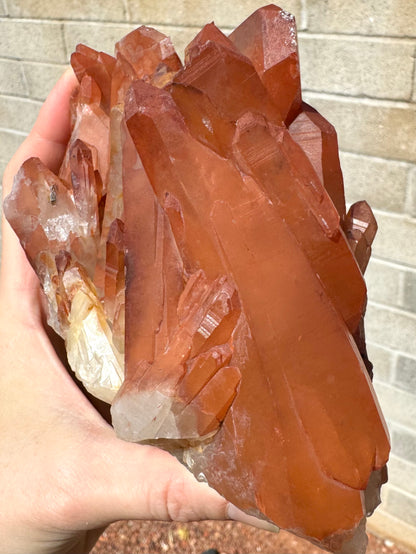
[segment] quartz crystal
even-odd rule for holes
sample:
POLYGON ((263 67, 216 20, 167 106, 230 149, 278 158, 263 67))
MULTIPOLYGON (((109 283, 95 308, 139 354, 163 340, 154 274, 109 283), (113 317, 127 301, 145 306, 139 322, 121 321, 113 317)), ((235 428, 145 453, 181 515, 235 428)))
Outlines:
POLYGON ((58 177, 35 158, 25 161, 3 208, 38 275, 49 304, 49 324, 64 338, 70 365, 89 392, 111 404, 113 424, 119 438, 156 445, 172 452, 195 474, 244 511, 270 521, 333 552, 366 552, 365 519, 377 506, 390 446, 386 429, 371 383, 372 366, 366 354, 363 318, 366 305, 364 276, 377 226, 368 203, 359 202, 346 211, 336 132, 330 123, 302 100, 295 22, 293 16, 272 4, 258 10, 227 37, 210 22, 187 47, 183 66, 166 35, 142 26, 115 44, 115 58, 80 44, 70 59, 80 86, 71 99, 72 132, 58 177))

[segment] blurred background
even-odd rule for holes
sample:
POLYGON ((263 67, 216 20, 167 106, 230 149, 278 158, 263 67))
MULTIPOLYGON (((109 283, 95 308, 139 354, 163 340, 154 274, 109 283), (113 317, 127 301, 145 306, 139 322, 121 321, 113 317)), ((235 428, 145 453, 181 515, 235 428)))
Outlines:
MULTIPOLYGON (((375 387, 391 433, 392 447, 388 485, 383 488, 383 503, 369 522, 370 529, 386 538, 402 542, 410 552, 416 552, 416 105, 416 0, 282 0, 279 5, 296 16, 304 99, 322 113, 337 129, 348 204, 363 198, 370 203, 378 220, 379 230, 373 249, 373 257, 366 274, 369 292, 366 328, 370 359, 374 362, 375 387)), ((140 24, 152 25, 171 37, 180 55, 186 45, 204 24, 213 20, 224 32, 228 32, 264 3, 253 0, 228 1, 194 0, 0 0, 0 173, 34 123, 41 104, 69 61, 69 56, 79 42, 113 54, 114 43, 140 24)))

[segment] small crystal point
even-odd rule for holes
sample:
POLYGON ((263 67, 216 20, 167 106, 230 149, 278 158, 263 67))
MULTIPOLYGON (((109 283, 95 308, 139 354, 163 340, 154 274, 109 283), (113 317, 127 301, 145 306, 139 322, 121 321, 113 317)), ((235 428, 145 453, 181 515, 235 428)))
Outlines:
POLYGON ((78 44, 75 52, 71 55, 71 64, 75 74, 81 83, 84 76, 88 75, 96 82, 101 92, 102 98, 102 106, 105 111, 108 111, 111 103, 111 77, 116 62, 115 58, 103 52, 99 52, 82 44, 78 44))
POLYGON ((120 219, 115 219, 112 224, 109 231, 106 247, 105 287, 104 296, 104 300, 107 317, 113 322, 119 303, 124 301, 125 278, 124 271, 124 224, 120 219))
POLYGON ((204 46, 210 42, 216 43, 223 46, 228 49, 235 50, 236 49, 231 40, 212 22, 204 26, 203 28, 187 46, 185 50, 185 64, 189 65, 195 57, 199 55, 204 46))
POLYGON ((369 205, 364 201, 360 201, 351 206, 346 218, 345 225, 346 234, 353 252, 361 269, 362 273, 364 273, 369 261, 371 254, 371 245, 377 231, 377 224, 371 209, 369 205))
POLYGON ((307 104, 303 103, 301 111, 289 127, 289 131, 292 137, 301 147, 308 157, 318 176, 327 191, 337 210, 342 220, 345 218, 345 200, 344 193, 343 178, 339 159, 337 137, 334 127, 320 114, 307 104))

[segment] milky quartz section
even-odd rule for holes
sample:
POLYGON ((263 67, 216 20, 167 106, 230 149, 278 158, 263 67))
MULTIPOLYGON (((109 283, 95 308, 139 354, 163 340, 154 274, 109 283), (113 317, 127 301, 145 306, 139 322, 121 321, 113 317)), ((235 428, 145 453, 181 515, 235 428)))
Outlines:
POLYGON ((112 404, 113 425, 119 438, 167 448, 196 475, 245 512, 266 519, 333 552, 364 553, 366 544, 365 519, 378 505, 389 451, 388 435, 371 384, 372 364, 367 358, 363 318, 367 299, 363 276, 377 227, 371 208, 363 201, 346 210, 336 133, 330 122, 302 101, 295 21, 291 15, 272 5, 257 10, 228 37, 211 22, 187 46, 183 66, 168 37, 149 27, 139 27, 116 44, 114 57, 79 44, 70 60, 80 84, 71 101, 72 133, 58 177, 36 159, 25 161, 3 208, 40 279, 49 304, 49 323, 65 339, 70 366, 89 392, 112 404))

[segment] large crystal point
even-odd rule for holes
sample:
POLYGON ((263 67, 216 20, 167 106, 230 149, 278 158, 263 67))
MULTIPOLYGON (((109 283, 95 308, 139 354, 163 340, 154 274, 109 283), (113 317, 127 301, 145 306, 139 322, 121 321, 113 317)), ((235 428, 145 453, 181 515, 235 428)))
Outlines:
POLYGON ((286 122, 290 122, 298 112, 301 104, 301 87, 296 25, 294 16, 274 5, 268 5, 256 11, 246 20, 232 32, 229 38, 241 52, 249 58, 272 99, 275 103, 280 114, 286 122))
POLYGON ((365 553, 365 518, 378 506, 389 450, 388 434, 369 378, 373 369, 366 352, 364 326, 366 290, 363 278, 377 226, 369 205, 361 201, 346 211, 336 133, 331 124, 302 100, 294 18, 272 4, 258 10, 227 37, 213 23, 206 25, 188 46, 183 67, 167 36, 142 26, 117 43, 114 57, 80 45, 71 59, 80 86, 71 101, 72 132, 58 178, 33 157, 23 164, 3 208, 40 280, 49 303, 49 323, 64 337, 71 367, 90 393, 112 404, 113 425, 119 438, 157 445, 174 453, 199 479, 203 479, 239 508, 287 529, 335 553, 365 553))

